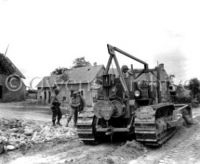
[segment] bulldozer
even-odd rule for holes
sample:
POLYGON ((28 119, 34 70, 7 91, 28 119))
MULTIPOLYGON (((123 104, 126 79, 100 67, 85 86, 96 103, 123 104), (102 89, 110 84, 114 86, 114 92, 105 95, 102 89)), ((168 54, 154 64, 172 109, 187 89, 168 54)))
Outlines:
POLYGON ((107 45, 109 56, 110 54, 104 73, 101 78, 101 87, 98 92, 98 98, 91 111, 84 111, 78 115, 77 130, 79 138, 85 143, 89 144, 99 142, 103 137, 108 137, 112 140, 116 133, 118 134, 123 138, 130 136, 136 140, 147 145, 160 146, 177 132, 178 121, 183 120, 188 124, 192 124, 192 111, 190 106, 186 104, 175 104, 172 100, 171 95, 175 92, 169 89, 172 88, 169 80, 167 74, 163 74, 164 71, 163 64, 159 65, 152 69, 150 69, 148 64, 142 60, 118 48, 109 44, 107 45), (117 56, 119 54, 123 55, 143 65, 143 69, 134 69, 132 64, 130 69, 125 65, 120 68, 117 56), (112 73, 111 69, 112 61, 114 61, 116 67, 117 73, 112 73))

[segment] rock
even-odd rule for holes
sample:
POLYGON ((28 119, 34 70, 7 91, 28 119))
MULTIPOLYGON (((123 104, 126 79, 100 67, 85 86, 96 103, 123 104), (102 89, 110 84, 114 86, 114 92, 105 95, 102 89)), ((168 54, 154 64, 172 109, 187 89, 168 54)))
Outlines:
POLYGON ((23 128, 19 128, 18 131, 18 133, 24 133, 24 129, 23 128))
POLYGON ((37 131, 33 133, 32 138, 31 140, 34 141, 35 141, 35 140, 37 136, 37 131))
POLYGON ((11 151, 16 149, 15 146, 11 145, 7 145, 6 148, 7 151, 11 151))
POLYGON ((41 128, 39 127, 34 127, 34 131, 40 132, 41 130, 41 128))
POLYGON ((75 135, 72 131, 69 130, 66 134, 66 137, 71 137, 75 135))
POLYGON ((60 127, 51 127, 51 124, 41 124, 34 122, 22 120, 11 120, 4 119, 0 120, 0 146, 4 145, 4 147, 5 148, 0 147, 0 152, 4 151, 4 149, 11 150, 19 149, 23 148, 25 149, 29 148, 33 146, 33 144, 39 143, 43 143, 46 141, 57 141, 57 139, 61 140, 65 140, 71 138, 71 137, 76 135, 76 130, 72 128, 60 127), (8 147, 6 146, 5 145, 8 145, 8 147))
POLYGON ((20 120, 16 120, 16 126, 18 127, 22 127, 22 122, 20 120))
POLYGON ((7 120, 3 120, 2 123, 4 126, 9 126, 9 121, 7 120))
POLYGON ((145 154, 145 152, 147 152, 145 147, 141 144, 135 141, 127 141, 125 144, 115 150, 112 154, 112 155, 121 157, 126 158, 131 158, 133 159, 141 155, 145 154))
POLYGON ((0 136, 0 143, 3 142, 3 143, 7 143, 8 141, 8 139, 4 136, 0 136))
POLYGON ((112 160, 114 159, 109 158, 108 157, 106 161, 107 163, 108 164, 114 164, 116 163, 112 160))
POLYGON ((33 132, 33 129, 25 129, 24 134, 27 136, 32 136, 33 132))

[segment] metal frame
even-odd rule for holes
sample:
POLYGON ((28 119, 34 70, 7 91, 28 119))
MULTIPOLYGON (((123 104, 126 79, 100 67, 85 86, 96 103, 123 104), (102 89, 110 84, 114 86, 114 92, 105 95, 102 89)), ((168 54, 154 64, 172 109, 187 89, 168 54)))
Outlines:
POLYGON ((107 44, 108 51, 110 55, 105 71, 105 74, 109 74, 108 73, 113 59, 117 68, 118 74, 119 72, 120 80, 121 82, 125 93, 128 98, 129 96, 129 91, 126 83, 121 70, 119 64, 119 63, 116 56, 115 52, 117 52, 138 62, 144 65, 144 69, 137 77, 137 78, 144 73, 145 73, 149 71, 148 66, 149 65, 145 62, 131 55, 120 49, 109 44, 107 44))

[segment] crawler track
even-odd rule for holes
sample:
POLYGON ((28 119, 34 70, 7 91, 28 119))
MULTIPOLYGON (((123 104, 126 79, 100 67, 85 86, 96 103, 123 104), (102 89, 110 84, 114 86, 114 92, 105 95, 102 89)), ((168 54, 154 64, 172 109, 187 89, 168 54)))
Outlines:
POLYGON ((149 106, 139 109, 136 115, 135 124, 135 130, 136 140, 144 143, 147 145, 155 146, 159 146, 166 142, 169 139, 175 134, 176 130, 176 126, 178 119, 177 120, 173 119, 173 112, 175 109, 173 105, 171 104, 159 104, 157 105, 149 106))
POLYGON ((77 126, 77 132, 80 139, 81 140, 85 143, 88 144, 92 144, 96 143, 95 136, 94 138, 94 133, 93 124, 94 116, 92 112, 88 113, 83 113, 79 114, 77 126))
POLYGON ((163 144, 169 139, 176 133, 176 129, 175 127, 173 128, 166 130, 168 131, 163 131, 161 134, 157 134, 157 131, 152 132, 148 131, 146 131, 140 132, 136 131, 136 140, 145 144, 145 145, 152 146, 161 146, 163 144))
MULTIPOLYGON (((188 115, 185 115, 185 117, 180 117, 182 112, 181 107, 178 111, 173 104, 167 103, 163 104, 159 104, 155 105, 142 107, 137 109, 136 113, 133 126, 136 141, 142 142, 146 145, 155 146, 160 146, 173 136, 176 132, 177 130, 177 126, 178 122, 182 119, 183 119, 188 115)), ((88 144, 95 144, 102 140, 107 135, 104 133, 96 132, 96 120, 93 112, 91 111, 86 111, 83 113, 79 114, 78 122, 77 126, 77 130, 79 138, 85 143, 88 144)), ((186 106, 182 109, 186 109, 187 106, 186 106)), ((125 133, 130 133, 130 130, 125 133)))

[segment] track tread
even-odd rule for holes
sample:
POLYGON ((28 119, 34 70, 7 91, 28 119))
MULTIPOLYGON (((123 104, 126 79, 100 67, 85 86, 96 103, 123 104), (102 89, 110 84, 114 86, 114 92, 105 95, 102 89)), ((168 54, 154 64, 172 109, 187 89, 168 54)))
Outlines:
MULTIPOLYGON (((162 115, 160 115, 161 117, 158 117, 154 119, 155 121, 150 123, 148 120, 148 118, 142 118, 138 117, 136 120, 135 125, 135 132, 136 140, 150 146, 160 146, 164 143, 174 135, 176 131, 176 126, 170 127, 167 124, 167 122, 165 118, 166 117, 167 118, 171 116, 171 112, 167 117, 164 115, 166 113, 163 113, 163 117, 162 115), (160 124, 161 126, 161 128, 157 125, 160 124), (160 118, 161 118, 161 122, 160 123, 160 118), (158 122, 156 121, 158 118, 158 122)), ((159 112, 168 110, 171 111, 173 107, 171 104, 156 104, 158 105, 153 105, 155 113, 150 119, 153 120, 152 118, 156 116, 156 112, 159 111, 159 112), (166 107, 166 110, 162 110, 165 109, 166 107)), ((148 112, 148 108, 145 109, 147 109, 145 112, 149 113, 148 112)), ((148 117, 148 114, 147 115, 148 117)))
POLYGON ((96 142, 93 130, 93 125, 94 115, 93 115, 90 113, 89 115, 83 114, 78 117, 77 130, 78 135, 81 141, 82 141, 86 144, 95 144, 96 142))

